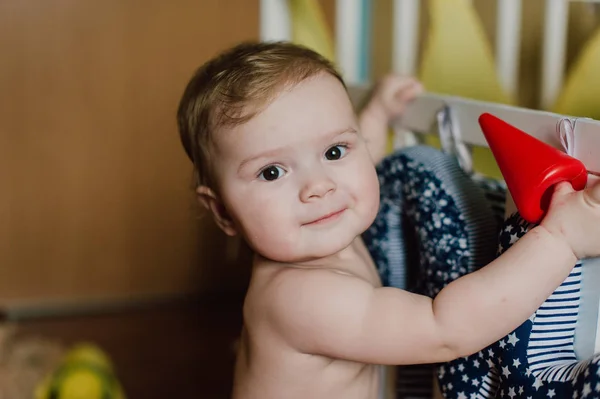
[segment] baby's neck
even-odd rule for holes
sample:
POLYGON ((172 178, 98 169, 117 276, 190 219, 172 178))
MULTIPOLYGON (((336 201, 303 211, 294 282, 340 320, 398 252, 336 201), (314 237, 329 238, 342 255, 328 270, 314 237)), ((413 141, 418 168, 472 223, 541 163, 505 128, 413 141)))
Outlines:
POLYGON ((279 267, 285 267, 311 269, 324 269, 339 273, 351 275, 362 278, 374 283, 379 283, 379 278, 374 264, 360 236, 354 239, 352 243, 340 251, 325 257, 307 260, 307 261, 288 263, 276 262, 264 258, 260 255, 255 255, 255 266, 258 266, 270 264, 279 267))

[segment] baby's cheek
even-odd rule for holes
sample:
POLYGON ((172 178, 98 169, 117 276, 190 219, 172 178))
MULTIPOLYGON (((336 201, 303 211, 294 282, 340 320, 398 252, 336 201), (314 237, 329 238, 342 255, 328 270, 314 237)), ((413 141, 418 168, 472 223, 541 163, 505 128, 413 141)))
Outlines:
POLYGON ((285 263, 293 262, 297 260, 297 243, 293 244, 284 241, 278 240, 277 241, 263 242, 262 241, 260 249, 261 250, 257 251, 267 258, 279 262, 287 262, 285 263))
POLYGON ((298 238, 291 227, 282 220, 277 221, 269 220, 270 221, 263 220, 260 225, 260 228, 254 231, 253 238, 253 245, 256 250, 268 258, 279 261, 287 261, 289 257, 293 255, 297 249, 298 243, 298 238))

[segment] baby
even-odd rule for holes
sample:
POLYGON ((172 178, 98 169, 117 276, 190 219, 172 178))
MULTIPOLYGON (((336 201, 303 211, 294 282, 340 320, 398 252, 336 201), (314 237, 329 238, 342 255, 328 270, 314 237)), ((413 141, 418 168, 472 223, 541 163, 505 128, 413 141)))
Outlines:
POLYGON ((243 310, 244 322, 234 379, 233 399, 373 399, 378 395, 379 366, 441 362, 472 354, 506 335, 529 317, 567 276, 579 257, 600 256, 600 184, 576 193, 567 182, 556 186, 548 213, 542 222, 491 264, 448 285, 434 300, 394 288, 382 287, 375 266, 360 237, 373 221, 379 208, 379 187, 374 165, 385 156, 388 125, 421 90, 419 82, 391 75, 381 81, 357 119, 342 79, 331 63, 311 50, 287 43, 247 43, 236 46, 203 65, 190 81, 179 104, 178 123, 181 139, 197 175, 197 193, 200 203, 211 212, 217 224, 227 235, 241 235, 254 251, 252 275, 243 310))

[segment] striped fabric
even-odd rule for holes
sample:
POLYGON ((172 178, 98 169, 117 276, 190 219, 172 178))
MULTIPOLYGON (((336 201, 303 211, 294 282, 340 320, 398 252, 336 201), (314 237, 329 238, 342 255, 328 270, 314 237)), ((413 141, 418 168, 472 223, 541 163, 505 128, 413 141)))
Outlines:
POLYGON ((530 371, 537 377, 543 380, 554 381, 563 381, 572 380, 578 371, 576 365, 577 361, 574 350, 574 338, 580 302, 580 293, 582 270, 581 263, 578 263, 569 276, 563 283, 545 302, 536 312, 527 350, 527 355, 530 371))
POLYGON ((497 368, 493 367, 488 374, 483 377, 482 380, 479 391, 476 395, 476 399, 485 399, 494 397, 498 387, 500 381, 497 368))
MULTIPOLYGON (((574 348, 575 335, 581 299, 582 272, 584 268, 581 263, 577 263, 567 278, 527 321, 505 337, 476 354, 450 362, 439 367, 438 377, 444 397, 448 399, 493 398, 511 399, 522 398, 600 398, 600 353, 584 360, 577 359, 574 348), (447 371, 462 369, 461 373, 454 374, 447 371)), ((500 246, 499 253, 504 252, 534 226, 524 221, 517 212, 507 218, 501 231, 499 239, 500 246)))

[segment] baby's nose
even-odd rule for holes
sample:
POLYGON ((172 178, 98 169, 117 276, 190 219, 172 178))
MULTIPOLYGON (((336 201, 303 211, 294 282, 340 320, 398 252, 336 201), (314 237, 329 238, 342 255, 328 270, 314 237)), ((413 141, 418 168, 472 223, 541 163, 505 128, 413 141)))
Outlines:
POLYGON ((312 176, 306 183, 302 189, 300 193, 300 199, 304 202, 308 202, 325 197, 336 189, 336 185, 333 179, 323 174, 316 176, 312 176))

